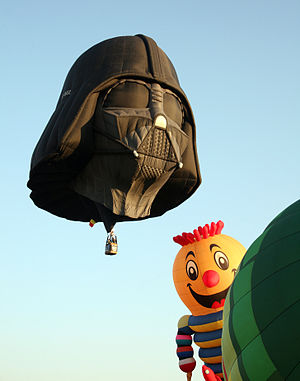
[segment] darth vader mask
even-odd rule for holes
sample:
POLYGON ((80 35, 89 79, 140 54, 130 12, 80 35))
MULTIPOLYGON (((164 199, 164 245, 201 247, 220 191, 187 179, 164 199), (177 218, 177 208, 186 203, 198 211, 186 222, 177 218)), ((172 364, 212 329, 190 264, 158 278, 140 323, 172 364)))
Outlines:
POLYGON ((115 214, 132 218, 143 218, 149 215, 153 201, 158 193, 176 169, 183 167, 182 156, 188 144, 188 137, 182 128, 184 120, 184 109, 179 97, 169 89, 163 88, 159 83, 148 83, 140 80, 124 79, 119 81, 106 91, 102 92, 99 96, 91 126, 94 134, 94 155, 81 173, 77 176, 72 185, 75 191, 110 210, 115 214))
POLYGON ((57 216, 77 221, 103 221, 108 232, 117 221, 137 220, 159 216, 183 203, 195 192, 201 182, 196 145, 196 127, 192 110, 187 97, 180 85, 174 66, 163 50, 159 48, 154 40, 144 35, 115 37, 98 43, 80 55, 71 68, 64 83, 57 105, 34 150, 32 157, 28 186, 31 190, 30 196, 37 206, 57 216))

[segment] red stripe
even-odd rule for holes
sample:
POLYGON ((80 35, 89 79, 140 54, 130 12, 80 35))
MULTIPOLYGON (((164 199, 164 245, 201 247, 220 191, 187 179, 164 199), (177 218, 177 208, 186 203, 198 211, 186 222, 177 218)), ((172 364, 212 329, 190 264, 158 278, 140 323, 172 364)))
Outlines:
POLYGON ((193 351, 193 348, 190 346, 185 346, 181 347, 178 347, 177 349, 177 353, 188 351, 193 351))
POLYGON ((226 371, 223 359, 222 360, 222 364, 223 372, 225 376, 226 381, 228 381, 228 377, 226 371))
POLYGON ((189 335, 177 335, 176 338, 176 340, 190 340, 193 338, 189 335))

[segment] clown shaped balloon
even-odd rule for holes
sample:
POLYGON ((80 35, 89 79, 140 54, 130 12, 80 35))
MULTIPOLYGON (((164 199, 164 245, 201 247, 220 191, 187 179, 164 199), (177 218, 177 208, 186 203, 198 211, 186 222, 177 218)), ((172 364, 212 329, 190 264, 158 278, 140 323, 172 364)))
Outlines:
POLYGON ((223 322, 223 308, 226 295, 231 285, 238 267, 246 250, 240 243, 233 238, 220 233, 225 225, 220 221, 216 224, 212 222, 210 227, 207 223, 204 227, 199 227, 191 233, 184 233, 173 238, 174 241, 182 246, 175 259, 173 270, 174 283, 178 294, 183 302, 193 314, 183 316, 178 323, 178 332, 176 337, 177 347, 177 353, 180 369, 187 373, 188 380, 191 379, 191 373, 196 365, 191 344, 193 334, 195 344, 199 346, 199 356, 205 364, 202 369, 205 380, 219 380, 223 377, 222 367, 221 341, 223 322))

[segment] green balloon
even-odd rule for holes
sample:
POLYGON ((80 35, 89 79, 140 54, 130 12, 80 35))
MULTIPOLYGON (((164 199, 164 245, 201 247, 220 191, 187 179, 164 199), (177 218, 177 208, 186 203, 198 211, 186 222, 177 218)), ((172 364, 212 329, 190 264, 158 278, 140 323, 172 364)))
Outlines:
POLYGON ((300 199, 278 215, 248 249, 226 299, 224 309, 223 322, 222 350, 225 379, 229 381, 278 381, 276 380, 300 381, 300 199))

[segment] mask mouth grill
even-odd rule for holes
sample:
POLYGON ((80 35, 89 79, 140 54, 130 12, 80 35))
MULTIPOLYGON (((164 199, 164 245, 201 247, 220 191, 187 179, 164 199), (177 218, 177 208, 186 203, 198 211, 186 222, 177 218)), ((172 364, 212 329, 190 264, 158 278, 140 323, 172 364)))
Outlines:
POLYGON ((150 181, 152 181, 161 176, 164 172, 162 169, 155 168, 147 165, 143 165, 142 169, 141 167, 141 172, 145 180, 150 181))
POLYGON ((176 158, 174 150, 167 136, 166 131, 157 128, 153 128, 140 146, 138 151, 143 154, 156 157, 157 158, 170 161, 176 161, 176 158))

